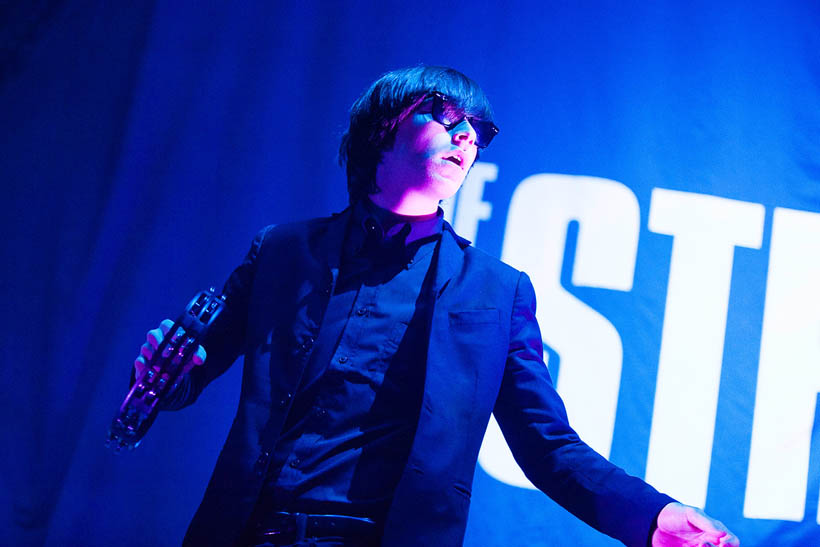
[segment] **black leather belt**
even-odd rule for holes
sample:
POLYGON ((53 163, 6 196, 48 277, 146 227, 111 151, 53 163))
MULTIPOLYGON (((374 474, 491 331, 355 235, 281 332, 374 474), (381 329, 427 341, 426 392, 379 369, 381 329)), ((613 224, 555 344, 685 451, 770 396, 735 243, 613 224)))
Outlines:
POLYGON ((372 519, 339 515, 275 512, 264 516, 258 523, 254 539, 258 545, 286 545, 309 538, 320 538, 337 537, 352 541, 350 545, 378 545, 380 540, 380 529, 372 519))

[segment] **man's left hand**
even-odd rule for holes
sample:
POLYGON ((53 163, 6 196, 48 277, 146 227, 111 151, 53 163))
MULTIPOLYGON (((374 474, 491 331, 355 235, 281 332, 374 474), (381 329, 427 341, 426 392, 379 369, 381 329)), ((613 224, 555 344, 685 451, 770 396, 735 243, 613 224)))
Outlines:
POLYGON ((652 536, 652 547, 739 547, 740 543, 738 538, 727 529, 721 522, 711 518, 699 509, 674 502, 665 506, 658 515, 657 527, 652 536))

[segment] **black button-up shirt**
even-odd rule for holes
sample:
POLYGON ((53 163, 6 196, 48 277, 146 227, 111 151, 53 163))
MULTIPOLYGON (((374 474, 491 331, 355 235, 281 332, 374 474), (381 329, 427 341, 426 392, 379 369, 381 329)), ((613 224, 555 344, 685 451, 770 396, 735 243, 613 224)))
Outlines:
POLYGON ((274 510, 366 516, 383 520, 408 457, 415 431, 422 394, 431 311, 432 264, 443 225, 442 210, 426 217, 404 217, 379 208, 367 199, 355 205, 343 247, 339 275, 315 343, 315 347, 274 453, 262 501, 274 510))

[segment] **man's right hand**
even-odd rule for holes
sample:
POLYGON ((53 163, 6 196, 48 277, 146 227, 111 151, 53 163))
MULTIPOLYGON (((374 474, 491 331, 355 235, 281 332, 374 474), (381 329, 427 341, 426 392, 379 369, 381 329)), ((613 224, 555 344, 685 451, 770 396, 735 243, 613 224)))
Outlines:
MULTIPOLYGON (((148 331, 146 341, 142 346, 140 350, 140 354, 136 359, 134 363, 136 377, 139 377, 146 368, 154 352, 173 325, 173 321, 169 319, 165 319, 160 324, 158 328, 148 331)), ((183 374, 187 373, 195 366, 201 366, 204 362, 206 358, 206 351, 202 346, 198 346, 192 357, 188 362, 184 363, 183 370, 183 374)))

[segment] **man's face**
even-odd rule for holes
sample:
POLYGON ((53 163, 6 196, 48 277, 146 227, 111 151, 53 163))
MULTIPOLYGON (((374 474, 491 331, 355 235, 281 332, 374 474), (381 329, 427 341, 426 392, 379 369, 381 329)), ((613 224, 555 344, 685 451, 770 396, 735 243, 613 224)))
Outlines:
POLYGON ((393 147, 383 153, 383 158, 377 169, 377 183, 382 192, 391 195, 415 195, 422 199, 429 199, 437 204, 439 200, 449 198, 458 191, 475 159, 477 152, 475 131, 466 119, 457 124, 449 130, 432 118, 430 101, 422 104, 398 125, 393 147))

